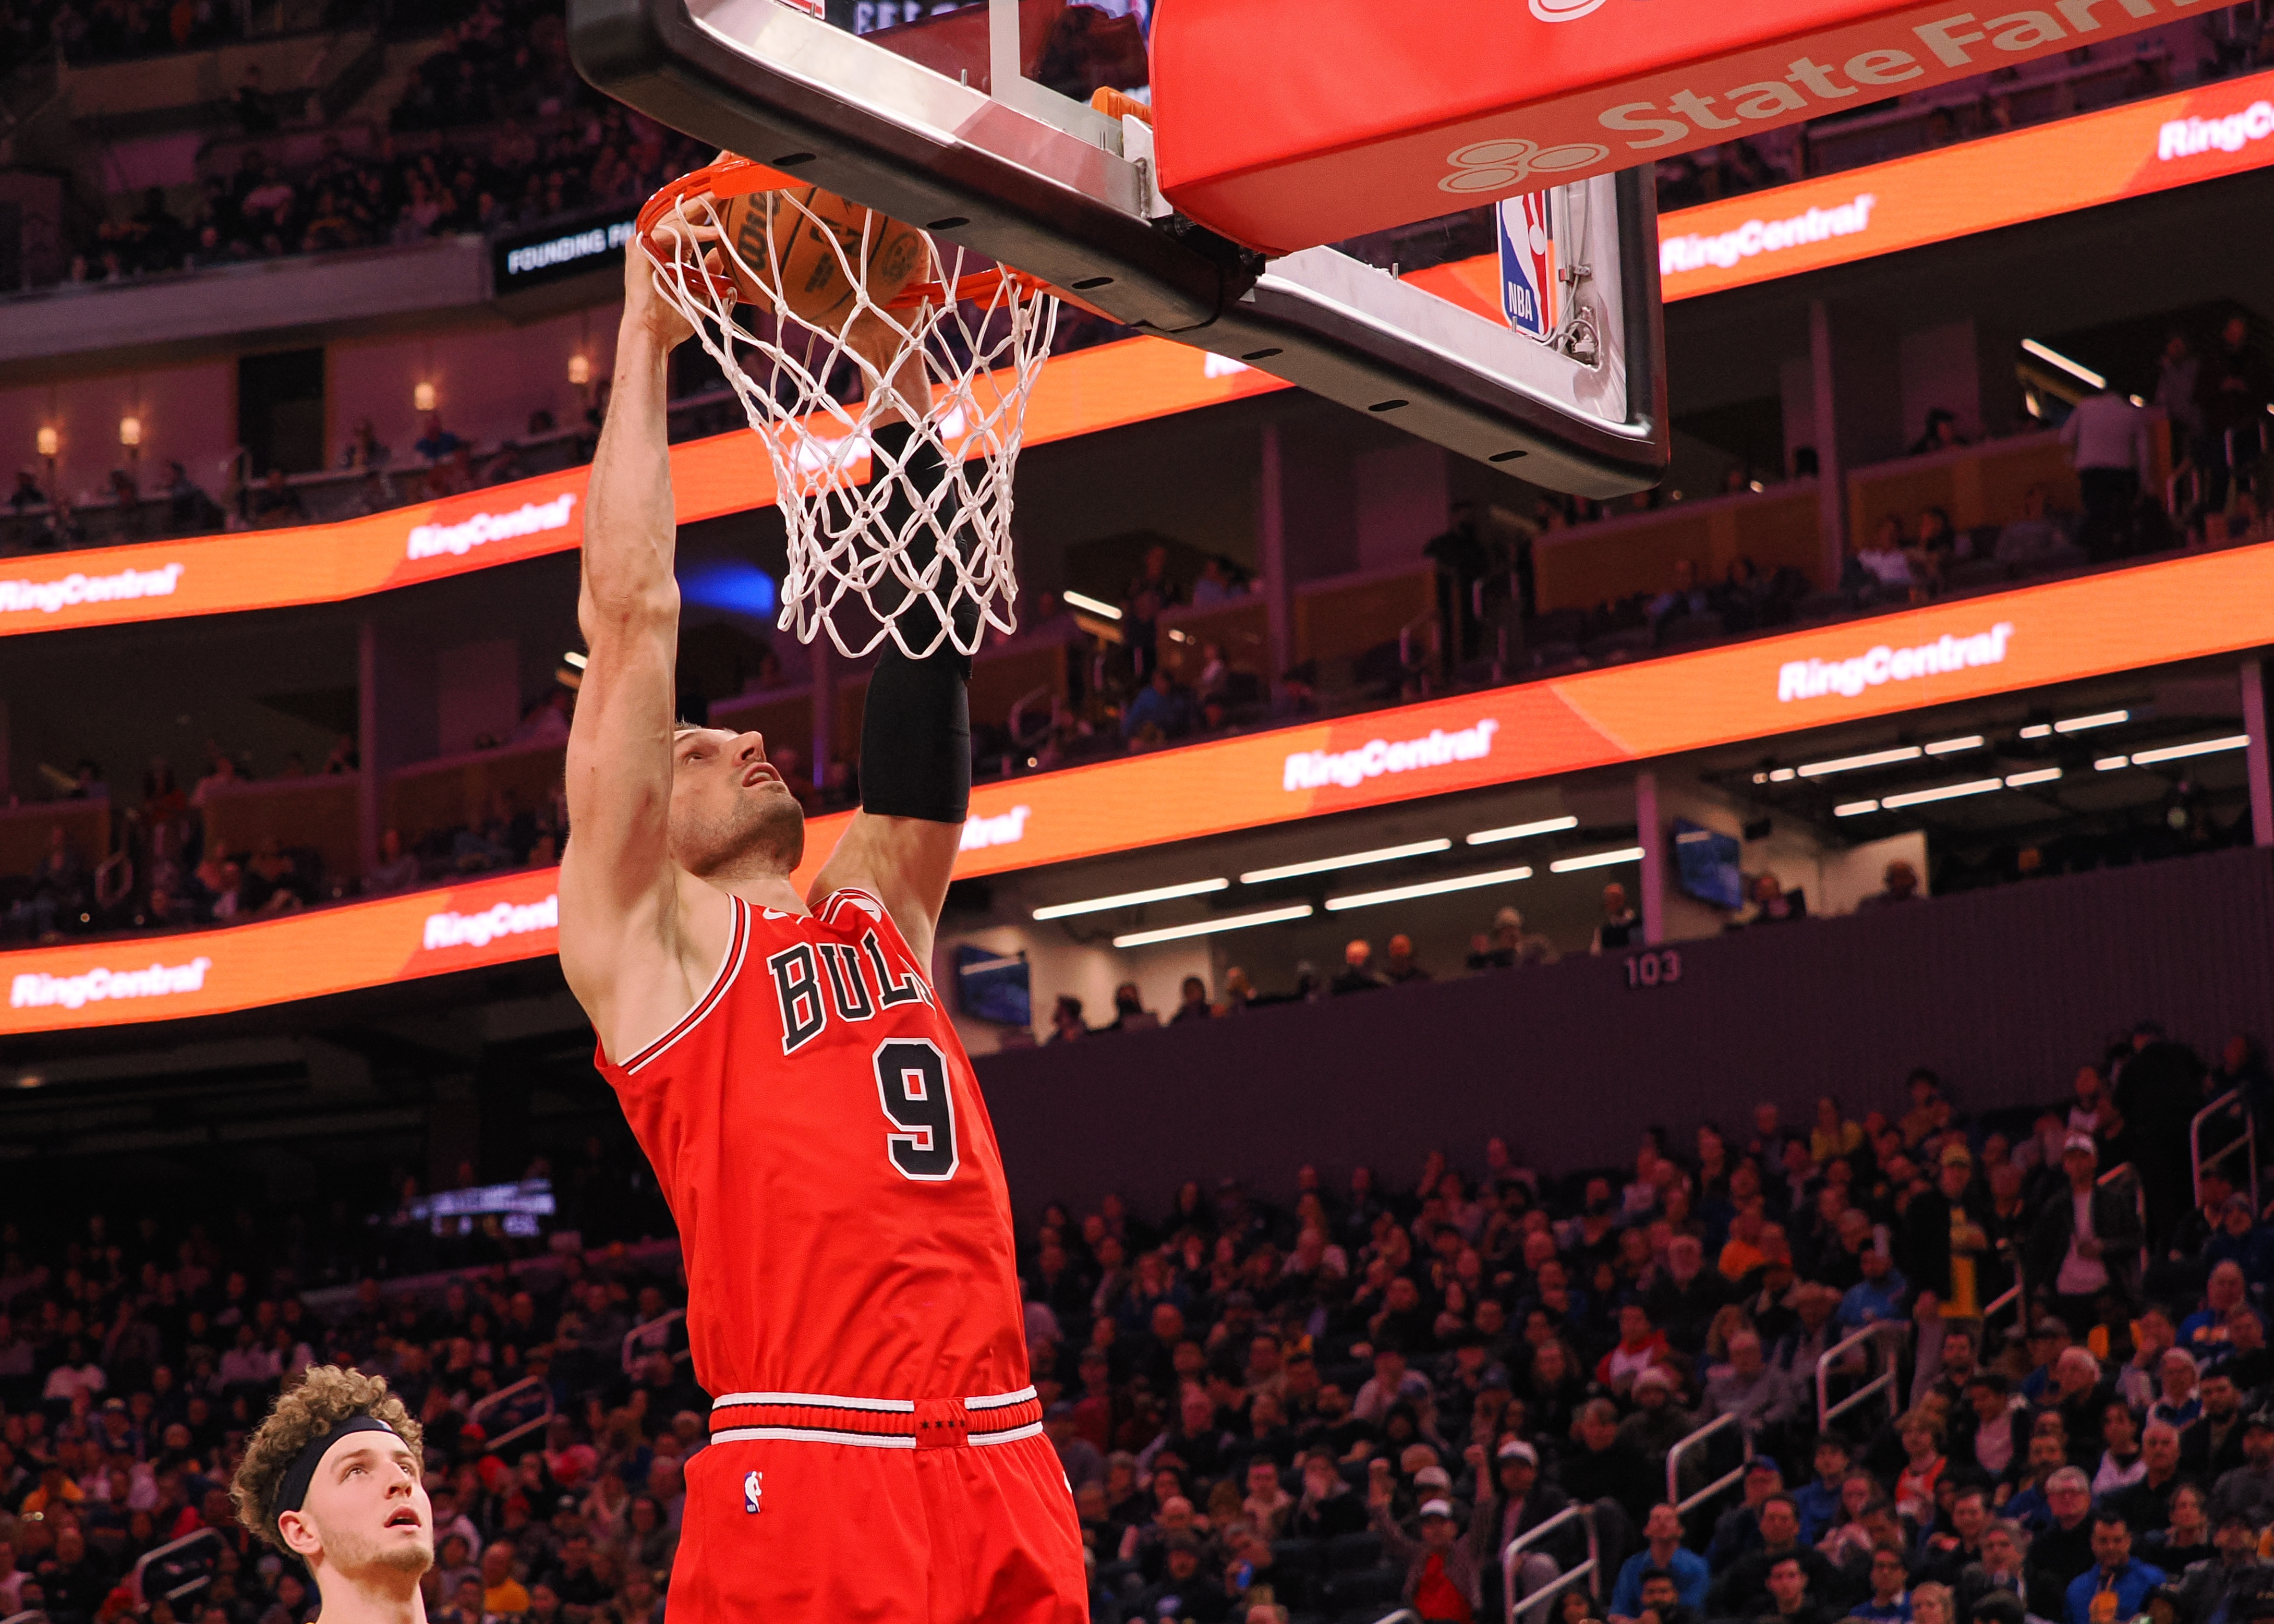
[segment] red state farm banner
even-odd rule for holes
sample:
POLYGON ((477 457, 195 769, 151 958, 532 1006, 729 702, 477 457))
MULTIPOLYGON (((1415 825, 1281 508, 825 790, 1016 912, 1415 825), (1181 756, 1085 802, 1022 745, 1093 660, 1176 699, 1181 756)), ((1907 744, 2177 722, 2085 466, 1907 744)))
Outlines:
MULTIPOLYGON (((2274 543, 2263 543, 1532 683, 976 786, 962 839, 960 876, 997 874, 1692 750, 2260 647, 2274 622, 2274 543)), ((218 930, 0 953, 0 978, 10 989, 0 1034, 225 1012, 550 953, 557 942, 556 871, 547 869, 218 930)), ((844 814, 810 820, 799 886, 809 886, 850 819, 844 814)))
MULTIPOLYGON (((336 601, 577 548, 582 543, 587 469, 580 468, 341 523, 116 546, 0 561, 0 635, 336 601)), ((1085 434, 1288 387, 1269 374, 1158 338, 1139 337, 1055 358, 1042 371, 1028 405, 1025 439, 1033 445, 1085 434)), ((765 455, 747 430, 673 446, 670 455, 676 521, 682 523, 772 505, 776 497, 765 455)))
MULTIPOLYGON (((2274 72, 2263 72, 1674 212, 1660 219, 1662 298, 1670 303, 2233 175, 2274 163, 2274 72)), ((1486 255, 1415 272, 1407 280, 1487 316, 1499 315, 1499 261, 1486 255)))
POLYGON ((1182 213, 1239 241, 1278 254, 1638 164, 2200 15, 2199 0, 2056 0, 2031 8, 1904 0, 1754 0, 1735 6, 1676 0, 1435 0, 1426 5, 1384 5, 1378 0, 1190 0, 1161 7, 1151 33, 1152 98, 1162 189, 1182 213))

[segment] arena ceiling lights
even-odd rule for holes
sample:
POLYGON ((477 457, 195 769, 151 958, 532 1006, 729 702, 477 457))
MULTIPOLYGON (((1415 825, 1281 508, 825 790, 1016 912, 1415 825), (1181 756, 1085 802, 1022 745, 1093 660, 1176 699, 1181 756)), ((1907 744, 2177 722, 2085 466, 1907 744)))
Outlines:
POLYGON ((1629 847, 1557 860, 1550 864, 1550 873, 1562 874, 1625 863, 1640 861, 1645 854, 1643 847, 1637 846, 1629 847))
POLYGON ((1316 911, 1311 904, 1305 903, 1182 925, 1117 935, 1112 940, 1114 947, 1125 949, 1216 934, 1268 924, 1308 918, 1316 911))
POLYGON ((1566 831, 1577 827, 1577 816, 1564 816, 1473 832, 1465 837, 1465 845, 1477 846, 1511 840, 1542 834, 1566 831))
POLYGON ((1530 866, 1519 866, 1474 875, 1352 894, 1327 899, 1326 907, 1332 914, 1368 906, 1457 892, 1532 878, 1534 871, 1530 866))
POLYGON ((2100 759, 2094 763, 2098 771, 2112 771, 2126 766, 2144 767, 2203 756, 2247 748, 2252 741, 2248 734, 2235 734, 2213 739, 2135 752, 2127 756, 2112 756, 2100 759))
POLYGON ((1117 908, 1216 892, 1228 889, 1229 882, 1223 877, 1216 878, 1038 907, 1030 915, 1037 922, 1117 908))
POLYGON ((2059 780, 2064 774, 2058 766, 2022 771, 1999 778, 1989 778, 1894 794, 1878 800, 1864 800, 1836 805, 1832 810, 1835 817, 1849 817, 1990 793, 1999 789, 2018 790, 2059 780))
POLYGON ((1239 876, 1242 884, 1254 884, 1449 851, 1452 844, 1449 838, 1440 838, 1246 872, 1239 876))

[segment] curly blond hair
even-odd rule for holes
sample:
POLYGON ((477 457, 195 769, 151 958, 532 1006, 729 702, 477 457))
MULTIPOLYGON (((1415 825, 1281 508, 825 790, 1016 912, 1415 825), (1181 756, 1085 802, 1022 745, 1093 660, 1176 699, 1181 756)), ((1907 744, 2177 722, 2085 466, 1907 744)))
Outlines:
POLYGON ((384 1378, 335 1365, 310 1366, 297 1382, 287 1387, 252 1436, 230 1487, 237 1517, 245 1528, 275 1548, 286 1549, 271 1507, 286 1473, 310 1440, 356 1416, 370 1416, 401 1436, 423 1471, 422 1429, 399 1397, 391 1393, 384 1378))

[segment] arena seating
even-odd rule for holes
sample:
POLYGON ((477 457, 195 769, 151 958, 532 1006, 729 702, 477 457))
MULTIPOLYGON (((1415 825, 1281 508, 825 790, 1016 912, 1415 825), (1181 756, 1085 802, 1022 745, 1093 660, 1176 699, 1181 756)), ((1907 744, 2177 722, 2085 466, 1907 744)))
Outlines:
MULTIPOLYGON (((2148 1022, 2082 1063, 2070 1098, 1969 1114, 1932 1073, 1892 1062, 1859 1100, 1643 1136, 1630 1166, 1529 1169, 1510 1142, 1449 1145, 1412 1178, 1290 1169, 1271 1189, 1191 1181, 1029 1214, 1020 1235, 1033 1367, 1093 1560, 1096 1618, 1371 1621, 1413 1598, 1434 1549, 1471 1617, 1501 1618, 1501 1547, 1576 1506, 1516 1553, 1526 1618, 1640 1619, 1642 1574, 1670 1570, 1684 1620, 1941 1620, 2087 1619, 2097 1590, 2157 1595, 2191 1624, 2265 1583, 2255 1545, 2273 1518, 2254 1404, 2274 1379, 2260 1314, 2274 1259, 2240 1154, 2274 1102, 2263 1049, 2239 1040, 2213 1065, 2148 1022), (2202 1169, 2171 1147, 2198 1104, 2212 1106, 2202 1169), (2100 1244, 2071 1245, 2079 1199, 2100 1244)), ((703 1447, 704 1400, 687 1366, 675 1249, 629 1158, 599 1149, 558 1173, 569 1250, 481 1232, 442 1237, 397 1212, 365 1225, 340 1200, 288 1215, 133 1205, 15 1215, 0 1241, 0 1607, 63 1623, 306 1624, 313 1598, 247 1542, 222 1491, 245 1431, 292 1369, 331 1357, 386 1373, 421 1420, 441 1552, 426 1611, 448 1624, 654 1624, 667 1587, 688 1457, 703 1447)))

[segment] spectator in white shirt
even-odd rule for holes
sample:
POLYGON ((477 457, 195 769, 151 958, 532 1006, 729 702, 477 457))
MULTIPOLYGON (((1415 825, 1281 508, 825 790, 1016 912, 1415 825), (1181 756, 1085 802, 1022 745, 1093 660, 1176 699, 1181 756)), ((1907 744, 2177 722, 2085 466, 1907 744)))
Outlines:
POLYGON ((82 1395, 91 1398, 105 1390, 108 1379, 103 1370, 92 1361, 83 1342, 74 1340, 68 1344, 64 1359, 49 1372, 41 1394, 46 1402, 67 1404, 82 1395))
POLYGON ((2077 473, 2087 515, 2079 539, 2088 555, 2097 562, 2120 556, 2129 546, 2133 530, 2133 510, 2144 481, 2151 470, 2146 413, 2124 395, 2106 387, 2079 402, 2059 432, 2077 473))

